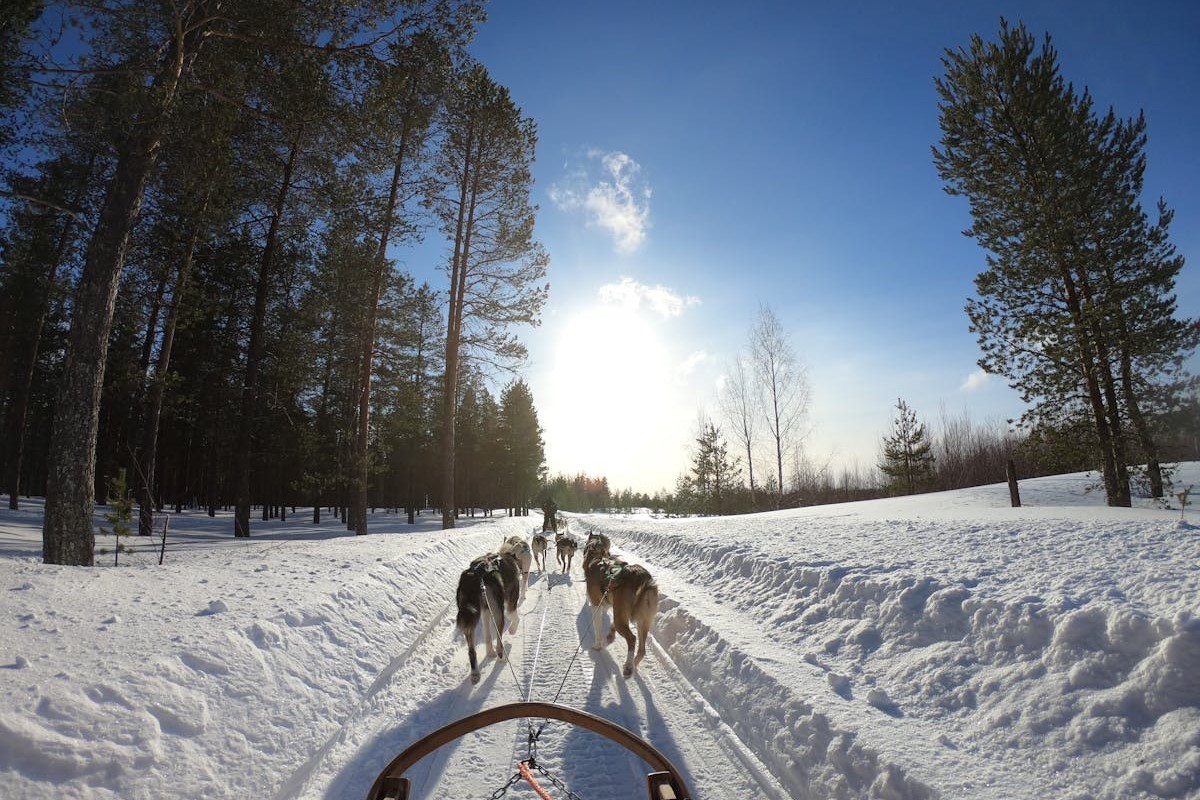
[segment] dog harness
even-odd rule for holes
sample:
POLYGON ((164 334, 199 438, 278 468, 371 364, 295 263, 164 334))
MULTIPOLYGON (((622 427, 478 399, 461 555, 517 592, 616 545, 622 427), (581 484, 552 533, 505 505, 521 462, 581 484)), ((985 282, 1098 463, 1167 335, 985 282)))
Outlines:
POLYGON ((609 559, 608 566, 604 574, 605 593, 610 592, 620 574, 628 565, 625 562, 609 559))
POLYGON ((475 570, 478 574, 480 571, 494 573, 498 571, 498 564, 501 557, 497 554, 489 554, 475 565, 475 570))

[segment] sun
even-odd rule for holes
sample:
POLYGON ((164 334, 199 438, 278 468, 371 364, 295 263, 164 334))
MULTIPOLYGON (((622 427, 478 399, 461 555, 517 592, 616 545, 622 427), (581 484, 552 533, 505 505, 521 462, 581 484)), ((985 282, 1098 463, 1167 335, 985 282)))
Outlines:
POLYGON ((554 365, 549 378, 550 395, 542 422, 548 434, 548 456, 558 455, 565 463, 588 463, 585 471, 595 475, 629 474, 640 459, 645 459, 657 443, 673 380, 668 350, 658 330, 637 311, 617 306, 599 305, 575 314, 565 323, 555 349, 554 365))

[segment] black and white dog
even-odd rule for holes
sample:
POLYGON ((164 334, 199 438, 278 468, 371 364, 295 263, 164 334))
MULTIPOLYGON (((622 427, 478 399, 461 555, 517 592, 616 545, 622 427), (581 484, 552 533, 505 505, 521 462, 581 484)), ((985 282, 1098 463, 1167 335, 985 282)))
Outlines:
POLYGON ((457 628, 464 633, 468 649, 472 684, 478 683, 480 676, 476 652, 476 630, 481 622, 484 628, 483 632, 488 654, 500 659, 505 657, 502 635, 505 628, 506 614, 512 617, 507 630, 511 633, 515 632, 519 621, 518 609, 520 590, 520 575, 517 560, 512 554, 489 553, 473 560, 468 568, 462 572, 457 589, 457 628))

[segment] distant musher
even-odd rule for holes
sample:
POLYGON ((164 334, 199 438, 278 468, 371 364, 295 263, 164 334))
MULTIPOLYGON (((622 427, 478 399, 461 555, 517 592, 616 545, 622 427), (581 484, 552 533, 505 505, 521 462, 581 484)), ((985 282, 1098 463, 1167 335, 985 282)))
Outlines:
POLYGON ((552 497, 548 497, 542 505, 542 509, 544 514, 543 531, 552 531, 557 532, 557 512, 558 508, 552 497))

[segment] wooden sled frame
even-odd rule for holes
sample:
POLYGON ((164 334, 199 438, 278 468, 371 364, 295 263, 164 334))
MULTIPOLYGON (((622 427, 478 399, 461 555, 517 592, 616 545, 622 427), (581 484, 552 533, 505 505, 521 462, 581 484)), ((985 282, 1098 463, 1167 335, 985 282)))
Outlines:
POLYGON ((618 744, 641 758, 656 770, 647 775, 647 788, 649 800, 686 800, 690 798, 681 775, 668 758, 650 744, 623 727, 598 716, 557 704, 532 701, 506 704, 484 710, 447 725, 416 741, 399 754, 380 772, 367 796, 367 800, 409 800, 409 780, 402 776, 410 767, 442 746, 476 730, 509 720, 523 718, 545 718, 567 722, 594 732, 618 744))

